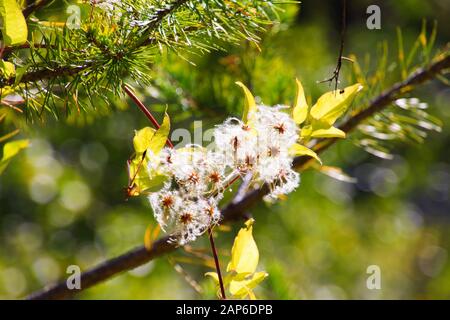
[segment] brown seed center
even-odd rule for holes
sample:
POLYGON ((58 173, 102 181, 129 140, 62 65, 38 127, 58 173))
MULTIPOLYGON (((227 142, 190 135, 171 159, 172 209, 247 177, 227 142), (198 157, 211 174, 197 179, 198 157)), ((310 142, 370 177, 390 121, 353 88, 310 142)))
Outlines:
POLYGON ((187 212, 182 215, 181 214, 180 221, 180 222, 184 224, 188 224, 188 223, 192 222, 192 220, 193 218, 191 213, 187 212))

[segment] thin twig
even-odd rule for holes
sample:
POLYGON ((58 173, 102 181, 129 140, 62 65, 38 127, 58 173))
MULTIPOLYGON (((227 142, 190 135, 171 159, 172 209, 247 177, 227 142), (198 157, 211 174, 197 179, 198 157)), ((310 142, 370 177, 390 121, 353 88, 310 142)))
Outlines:
POLYGON ((221 294, 222 299, 226 300, 226 297, 223 280, 222 276, 219 262, 217 252, 214 241, 211 227, 209 228, 208 229, 209 239, 214 259, 216 269, 218 277, 221 294))
MULTIPOLYGON (((153 259, 173 251, 177 248, 173 242, 168 242, 169 237, 164 237, 154 243, 151 250, 147 250, 143 245, 115 258, 106 261, 81 274, 81 280, 82 288, 79 290, 69 290, 65 281, 47 287, 31 294, 26 298, 31 299, 60 299, 72 297, 78 292, 93 286, 117 275, 125 271, 133 269, 153 259)), ((397 83, 379 95, 362 111, 348 119, 340 128, 342 130, 347 133, 353 130, 356 126, 376 113, 391 105, 392 102, 412 87, 423 83, 434 78, 444 70, 450 68, 450 55, 448 51, 426 68, 421 68, 412 74, 405 80, 397 83)), ((249 192, 238 202, 229 204, 221 210, 223 219, 222 223, 242 219, 243 213, 260 201, 269 191, 268 185, 264 185, 260 188, 249 192)), ((309 164, 311 158, 303 156, 295 158, 293 164, 296 169, 300 171, 304 170, 309 164)), ((338 141, 337 139, 328 139, 328 142, 320 141, 312 148, 319 154, 338 141)))
POLYGON ((339 53, 336 66, 331 77, 327 79, 318 82, 320 83, 329 82, 330 86, 333 81, 335 81, 335 90, 336 92, 339 82, 340 71, 342 66, 342 60, 344 60, 343 54, 345 38, 346 30, 346 0, 342 0, 342 4, 341 31, 340 46, 339 53))
POLYGON ((25 8, 22 12, 25 18, 26 18, 34 12, 45 6, 51 2, 51 0, 36 0, 25 8))

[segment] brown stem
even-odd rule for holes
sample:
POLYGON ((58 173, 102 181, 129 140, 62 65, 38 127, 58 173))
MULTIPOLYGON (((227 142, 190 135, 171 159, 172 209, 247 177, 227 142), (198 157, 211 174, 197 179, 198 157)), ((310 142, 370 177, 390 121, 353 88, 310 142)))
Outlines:
MULTIPOLYGON (((123 85, 122 87, 127 94, 135 103, 150 121, 156 129, 157 129, 161 128, 158 122, 154 117, 152 114, 146 107, 133 92, 127 85, 123 85)), ((170 148, 174 148, 174 146, 170 139, 167 139, 166 143, 170 148)))
POLYGON ((224 287, 223 280, 219 263, 217 252, 214 241, 211 226, 209 229, 208 227, 209 240, 210 242, 213 255, 216 269, 219 281, 219 284, 221 292, 222 299, 226 300, 225 288, 224 287))
MULTIPOLYGON (((82 288, 79 290, 72 290, 68 289, 65 281, 52 285, 31 294, 26 298, 31 299, 60 299, 72 297, 78 292, 86 289, 102 282, 119 274, 137 267, 153 259, 175 250, 176 248, 175 244, 168 242, 169 237, 164 237, 153 244, 151 250, 147 250, 143 245, 119 256, 104 262, 81 274, 81 280, 82 288)), ((450 56, 449 52, 445 52, 439 58, 426 68, 421 68, 409 76, 406 80, 397 83, 379 95, 365 108, 359 113, 349 118, 340 128, 342 130, 346 132, 352 131, 357 125, 378 112, 391 105, 392 102, 402 94, 414 86, 421 84, 437 76, 444 70, 450 68, 450 56)), ((223 219, 221 223, 242 219, 244 213, 251 207, 258 203, 269 190, 268 185, 264 185, 260 188, 249 192, 241 199, 235 203, 230 203, 221 210, 223 219)), ((311 158, 302 156, 294 159, 293 165, 297 170, 302 171, 309 163, 311 158)), ((337 142, 337 139, 328 139, 329 142, 319 141, 314 147, 317 153, 321 153, 327 148, 337 142)))
POLYGON ((50 0, 36 0, 25 8, 22 12, 25 18, 26 18, 34 12, 38 10, 46 5, 50 3, 50 0))

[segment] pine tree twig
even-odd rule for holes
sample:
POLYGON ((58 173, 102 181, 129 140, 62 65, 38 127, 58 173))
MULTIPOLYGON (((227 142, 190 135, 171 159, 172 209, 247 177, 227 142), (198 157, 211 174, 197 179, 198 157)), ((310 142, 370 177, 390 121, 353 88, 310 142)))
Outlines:
MULTIPOLYGON (((43 68, 38 70, 25 73, 21 78, 20 83, 31 83, 44 80, 66 76, 73 76, 93 66, 94 62, 90 62, 83 65, 75 66, 70 66, 57 67, 52 69, 48 68, 43 68)), ((4 81, 0 88, 3 88, 5 86, 11 86, 16 82, 14 77, 4 81)))
MULTIPOLYGON (((106 261, 81 274, 81 282, 82 288, 79 290, 69 290, 65 281, 59 283, 45 288, 29 295, 27 299, 61 299, 73 297, 77 293, 111 278, 121 273, 135 268, 151 260, 175 250, 177 245, 168 242, 169 237, 164 237, 154 243, 153 247, 149 250, 141 246, 115 258, 106 261)), ((347 133, 352 131, 362 122, 391 105, 391 103, 401 95, 409 91, 414 87, 430 80, 436 77, 446 69, 450 68, 450 55, 448 50, 427 67, 419 69, 403 81, 396 83, 369 103, 369 105, 360 112, 352 116, 340 126, 340 129, 347 133)), ((228 204, 222 211, 223 223, 242 219, 244 213, 250 208, 256 204, 269 192, 269 187, 264 184, 261 188, 248 192, 240 201, 228 204)), ((319 140, 313 148, 317 153, 321 153, 339 140, 335 139, 329 139, 327 140, 319 140)), ((302 171, 309 165, 311 158, 302 156, 294 159, 294 166, 297 170, 302 171)))
MULTIPOLYGON (((47 68, 44 68, 27 72, 20 79, 19 83, 28 83, 66 76, 70 75, 74 76, 83 71, 89 67, 93 67, 94 63, 88 63, 81 66, 62 66, 51 70, 47 68)), ((177 10, 190 0, 175 0, 172 4, 165 7, 157 12, 155 19, 148 25, 143 33, 142 40, 133 47, 136 49, 154 44, 155 39, 151 38, 151 34, 159 25, 163 20, 163 19, 177 10)), ((23 10, 23 12, 26 17, 36 10, 48 4, 52 0, 42 0, 40 1, 36 1, 23 10)), ((15 78, 12 78, 7 81, 2 82, 0 85, 0 89, 15 84, 15 78)), ((8 47, 6 53, 10 53, 17 49, 23 49, 29 47, 26 43, 25 45, 12 48, 8 47)))

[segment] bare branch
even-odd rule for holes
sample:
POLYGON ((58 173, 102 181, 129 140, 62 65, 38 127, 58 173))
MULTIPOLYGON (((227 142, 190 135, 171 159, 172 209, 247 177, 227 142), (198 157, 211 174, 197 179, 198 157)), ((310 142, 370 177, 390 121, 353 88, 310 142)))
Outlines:
POLYGON ((335 89, 333 90, 337 91, 337 89, 339 82, 339 78, 342 65, 342 60, 347 60, 348 58, 343 57, 344 45, 347 25, 346 18, 347 20, 346 15, 347 8, 346 0, 342 0, 342 8, 341 25, 340 46, 339 53, 335 69, 333 72, 332 76, 327 79, 318 82, 320 83, 329 82, 330 86, 333 81, 335 81, 335 89))
MULTIPOLYGON (((65 281, 45 288, 28 296, 27 299, 58 299, 69 298, 73 296, 78 292, 86 289, 115 276, 123 272, 137 267, 153 259, 175 250, 177 245, 168 242, 168 236, 156 241, 150 251, 143 246, 134 249, 122 255, 107 261, 81 274, 81 279, 82 289, 78 290, 69 290, 65 281)), ((362 122, 390 105, 396 99, 403 94, 412 90, 414 86, 421 84, 436 77, 444 70, 450 68, 450 53, 448 50, 427 67, 419 69, 408 77, 405 81, 398 82, 375 98, 369 105, 360 112, 352 116, 340 126, 340 129, 347 133, 353 130, 362 122)), ((242 219, 245 212, 261 200, 265 194, 269 193, 269 187, 264 184, 261 188, 249 192, 237 202, 232 202, 225 207, 222 211, 223 218, 222 223, 242 219)), ((339 140, 336 139, 318 140, 313 148, 316 152, 321 153, 339 140)), ((304 170, 311 162, 311 158, 307 157, 298 157, 294 159, 294 167, 300 171, 304 170)))

